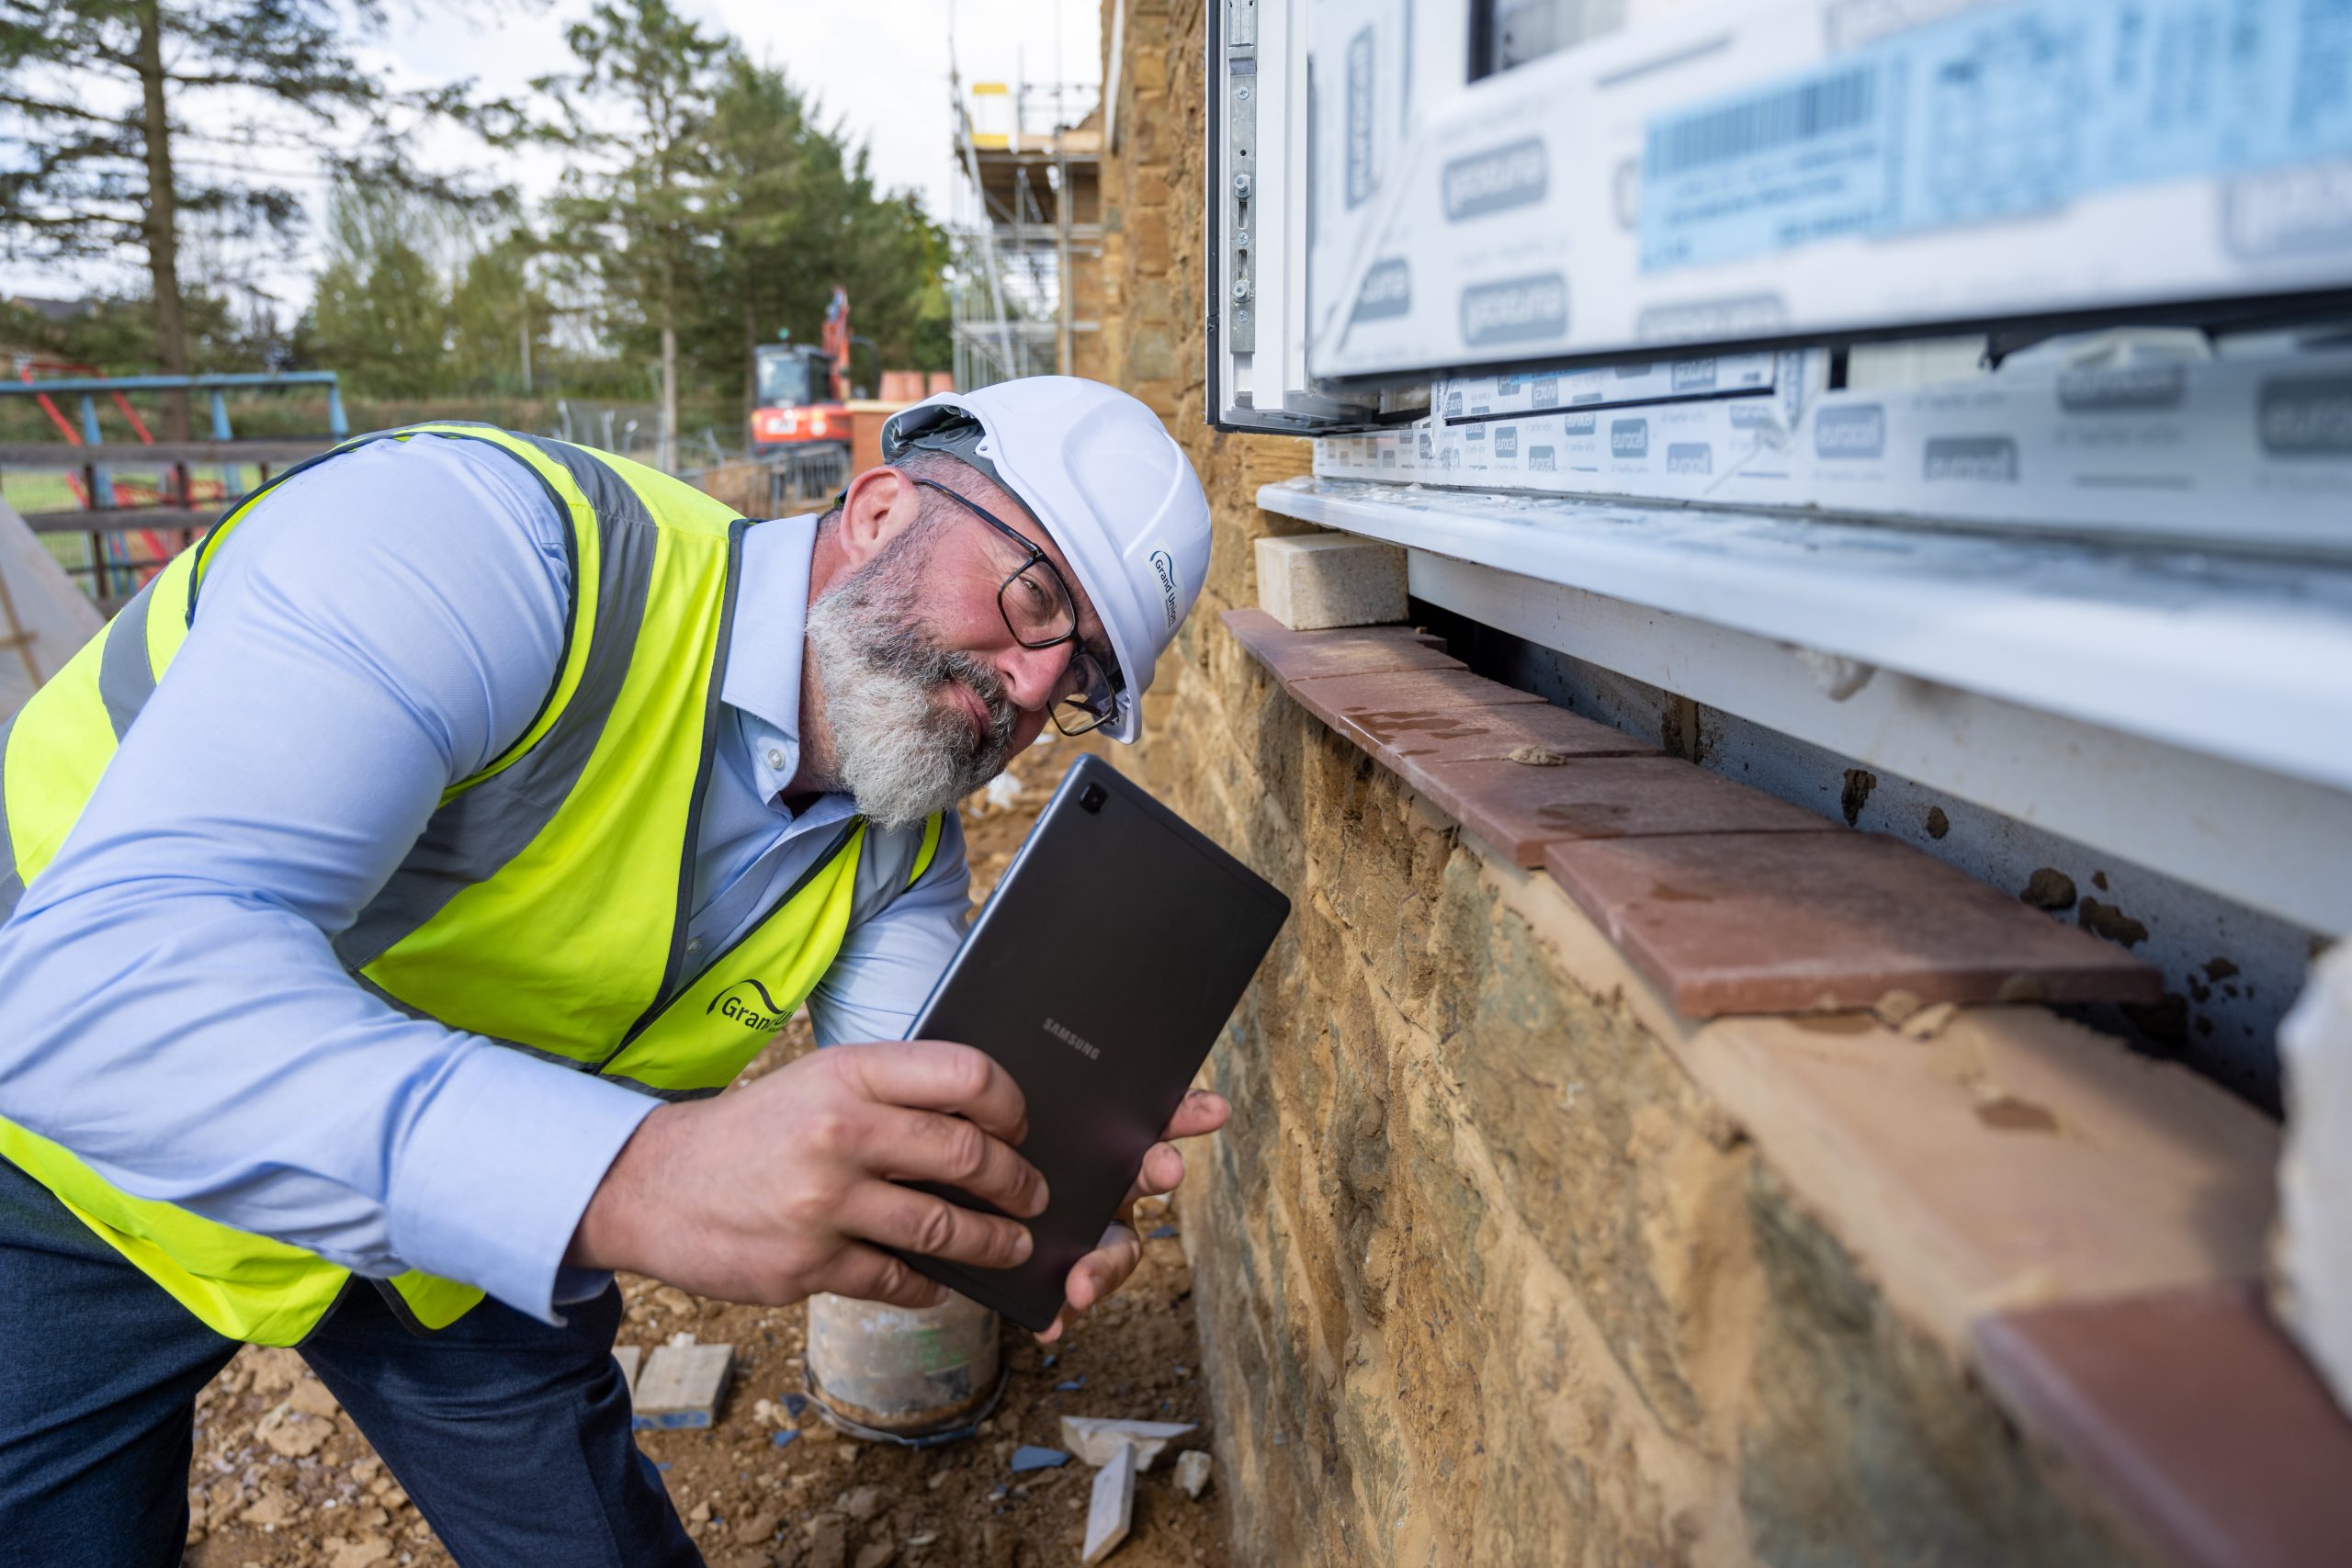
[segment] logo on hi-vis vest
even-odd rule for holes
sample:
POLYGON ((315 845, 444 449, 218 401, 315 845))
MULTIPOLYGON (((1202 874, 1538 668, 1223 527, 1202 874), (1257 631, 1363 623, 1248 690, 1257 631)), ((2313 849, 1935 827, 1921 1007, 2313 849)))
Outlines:
POLYGON ((757 1032, 774 1032, 787 1021, 781 1010, 761 983, 755 979, 746 979, 728 987, 718 995, 706 1010, 707 1014, 716 1013, 757 1032))

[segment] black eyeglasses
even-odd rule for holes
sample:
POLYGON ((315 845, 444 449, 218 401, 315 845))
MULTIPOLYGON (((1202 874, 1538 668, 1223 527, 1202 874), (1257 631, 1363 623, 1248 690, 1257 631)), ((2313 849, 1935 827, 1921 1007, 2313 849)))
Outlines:
POLYGON ((1034 649, 1070 644, 1074 651, 1056 689, 1048 709, 1057 728, 1067 737, 1086 733, 1114 718, 1124 682, 1114 660, 1090 649, 1079 635, 1077 598, 1053 562, 1032 540, 982 507, 944 485, 910 476, 914 484, 936 491, 977 516, 1023 551, 1024 562, 1000 585, 997 603, 1010 632, 1022 647, 1034 649))

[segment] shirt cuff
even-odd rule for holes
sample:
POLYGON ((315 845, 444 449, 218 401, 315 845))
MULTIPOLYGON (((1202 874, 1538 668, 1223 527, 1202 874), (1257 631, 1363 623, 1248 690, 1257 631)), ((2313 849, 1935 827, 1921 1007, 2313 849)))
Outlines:
POLYGON ((403 1144, 387 1202, 393 1249, 410 1267, 477 1286, 511 1307, 550 1324, 562 1324, 554 1300, 562 1259, 588 1202, 623 1145, 660 1101, 605 1080, 486 1043, 458 1064, 417 1118, 403 1144))

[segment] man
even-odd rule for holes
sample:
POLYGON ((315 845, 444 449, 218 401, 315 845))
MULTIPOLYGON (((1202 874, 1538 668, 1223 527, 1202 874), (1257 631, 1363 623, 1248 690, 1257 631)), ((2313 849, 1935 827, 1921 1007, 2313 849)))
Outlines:
MULTIPOLYGON (((874 1243, 998 1267, 1028 1255, 1023 1227, 917 1194, 889 1178, 945 1180, 1023 1217, 1044 1207, 1017 1088, 978 1051, 899 1038, 960 938, 967 886, 955 806, 1052 722, 1135 739, 1143 688, 1205 573, 1209 523, 1198 480, 1155 416, 1119 391, 1070 378, 1043 378, 933 399, 893 419, 885 455, 825 515, 746 524, 696 491, 624 460, 476 426, 425 427, 356 442, 268 485, 160 576, 0 733, 0 1535, 10 1561, 114 1565, 178 1560, 194 1396, 243 1342, 297 1346, 467 1564, 697 1562, 657 1476, 637 1452, 609 1351, 621 1310, 610 1270, 629 1268, 708 1296, 781 1304, 820 1289, 913 1305, 941 1294, 874 1243), (821 1043, 837 1043, 722 1099, 713 1098, 805 998, 821 1043)), ((1140 1247, 1123 1225, 1070 1274, 1069 1306, 1089 1307, 1133 1270, 1140 1247)), ((1167 1135, 1211 1132, 1227 1109, 1196 1093, 1167 1135)), ((1137 1192, 1172 1190, 1182 1161, 1164 1144, 1146 1162, 1137 1192)))

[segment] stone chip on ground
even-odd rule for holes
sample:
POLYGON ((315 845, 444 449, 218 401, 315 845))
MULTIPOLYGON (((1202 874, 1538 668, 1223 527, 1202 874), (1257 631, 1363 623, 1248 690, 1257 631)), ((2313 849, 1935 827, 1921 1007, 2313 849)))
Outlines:
POLYGON ((393 1553, 390 1542, 379 1535, 365 1534, 354 1540, 343 1541, 341 1538, 332 1538, 324 1544, 332 1551, 327 1568, 371 1568, 389 1560, 393 1553))
POLYGON ((865 1485, 845 1493, 837 1500, 837 1506, 851 1518, 862 1523, 869 1521, 888 1505, 888 1497, 881 1487, 874 1485, 865 1485))
POLYGON ((860 1550, 854 1561, 854 1568, 886 1568, 897 1556, 897 1546, 888 1540, 870 1543, 860 1550))
POLYGON ((307 1375, 296 1383, 286 1403, 293 1409, 311 1416, 332 1417, 342 1414, 339 1404, 324 1385, 314 1377, 307 1375))
POLYGON ((337 1430, 332 1418, 300 1412, 290 1398, 273 1407, 254 1427, 254 1435, 272 1451, 285 1458, 305 1458, 316 1452, 337 1430))
POLYGON ((817 1516, 808 1522, 809 1550, 806 1560, 808 1568, 847 1568, 847 1520, 840 1514, 825 1513, 817 1516))
POLYGON ((1210 1456, 1203 1450, 1189 1450, 1179 1455, 1174 1464, 1174 1479, 1189 1497, 1197 1500, 1211 1480, 1212 1463, 1210 1456))
POLYGON ((1121 1443, 1112 1459, 1098 1470, 1089 1504, 1081 1562, 1089 1568, 1109 1556, 1126 1538, 1131 1529, 1137 1459, 1133 1444, 1121 1443))
POLYGON ((1060 1423, 1063 1443, 1085 1463, 1098 1468, 1112 1461, 1120 1447, 1131 1447, 1136 1470, 1147 1472, 1169 1443, 1197 1429, 1194 1424, 1087 1417, 1064 1416, 1060 1423))

